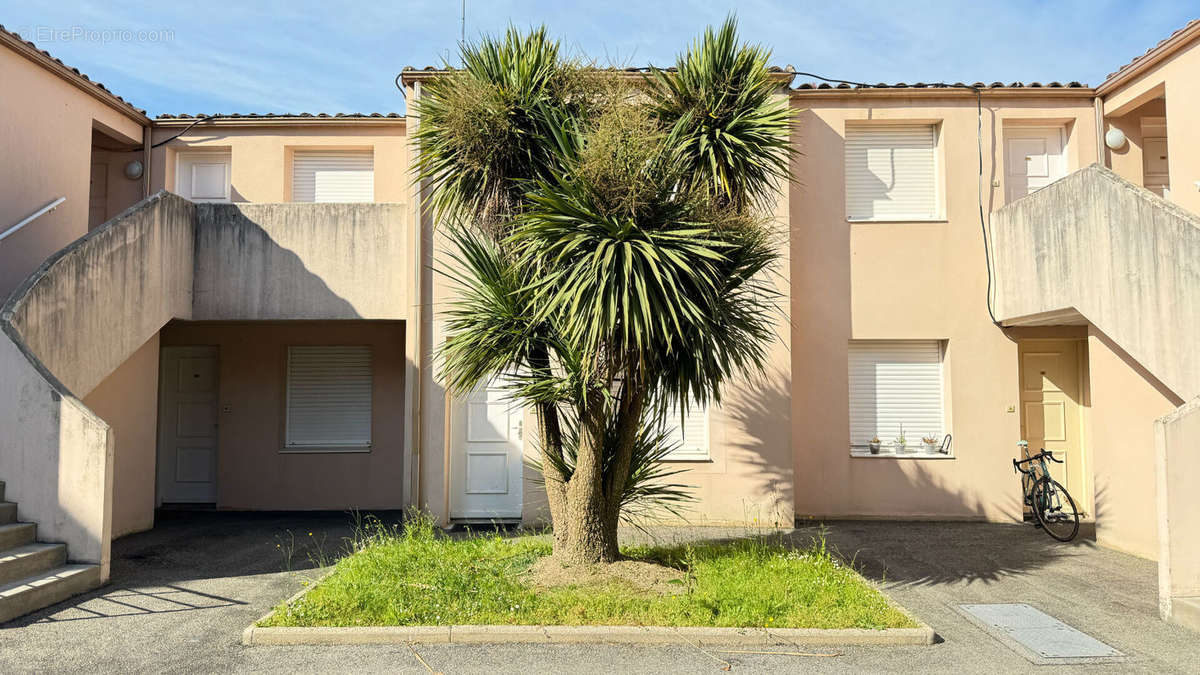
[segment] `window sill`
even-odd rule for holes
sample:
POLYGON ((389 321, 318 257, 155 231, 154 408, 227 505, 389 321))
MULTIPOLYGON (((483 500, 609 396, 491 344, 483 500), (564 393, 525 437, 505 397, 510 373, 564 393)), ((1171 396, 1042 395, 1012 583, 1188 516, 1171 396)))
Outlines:
POLYGON ((872 454, 868 449, 859 449, 855 448, 850 450, 850 457, 857 459, 883 459, 906 460, 910 459, 923 460, 950 460, 955 459, 954 454, 930 453, 923 450, 902 453, 898 453, 893 450, 882 450, 877 454, 872 454))
POLYGON ((660 460, 660 463, 679 463, 696 464, 713 463, 711 456, 698 456, 694 457, 665 457, 660 460))
POLYGON ((371 452, 371 446, 345 446, 343 447, 286 447, 279 450, 279 454, 359 454, 371 452))
POLYGON ((868 223, 877 224, 893 224, 916 223, 948 223, 948 219, 941 217, 936 217, 932 218, 886 218, 882 219, 866 218, 847 218, 846 221, 850 224, 868 223))

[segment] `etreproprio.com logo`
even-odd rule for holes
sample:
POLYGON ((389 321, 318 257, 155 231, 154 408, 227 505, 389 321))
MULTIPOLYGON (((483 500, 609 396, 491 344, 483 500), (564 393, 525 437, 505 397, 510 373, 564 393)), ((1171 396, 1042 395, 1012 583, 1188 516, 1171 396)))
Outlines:
POLYGON ((17 27, 11 30, 26 39, 40 45, 51 43, 75 42, 114 43, 149 42, 169 42, 174 40, 175 33, 173 29, 140 29, 109 27, 99 28, 84 26, 75 26, 61 27, 38 25, 36 26, 17 27))

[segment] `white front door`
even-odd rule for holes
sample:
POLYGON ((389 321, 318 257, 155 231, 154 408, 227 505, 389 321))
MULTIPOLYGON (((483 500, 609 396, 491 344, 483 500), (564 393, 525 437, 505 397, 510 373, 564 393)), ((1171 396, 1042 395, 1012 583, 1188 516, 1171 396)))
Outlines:
POLYGON ((1169 161, 1167 151, 1167 139, 1163 137, 1144 137, 1143 142, 1143 185, 1148 189, 1165 198, 1170 197, 1169 161))
POLYGON ((522 426, 523 410, 509 399, 507 390, 494 384, 477 389, 458 403, 452 436, 451 471, 451 518, 462 519, 520 518, 522 509, 522 426))
POLYGON ((158 503, 216 503, 217 442, 218 420, 217 348, 213 346, 191 346, 187 347, 165 347, 161 349, 158 456, 158 503))
POLYGON ((1064 149, 1064 129, 1060 127, 1029 127, 1011 126, 1005 128, 1006 199, 1008 203, 1036 191, 1065 176, 1067 171, 1064 149))

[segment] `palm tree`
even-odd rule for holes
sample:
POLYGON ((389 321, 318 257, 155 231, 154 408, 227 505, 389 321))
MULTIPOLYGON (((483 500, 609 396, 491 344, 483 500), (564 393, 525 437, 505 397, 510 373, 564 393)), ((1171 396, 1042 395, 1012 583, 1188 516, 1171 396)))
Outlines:
POLYGON ((463 48, 465 68, 433 83, 421 103, 419 175, 431 183, 434 201, 454 248, 445 271, 457 288, 457 298, 445 312, 449 337, 441 355, 449 388, 462 393, 503 372, 514 378, 513 397, 538 411, 541 462, 555 536, 555 555, 574 562, 605 562, 617 559, 617 524, 637 499, 673 508, 686 497, 657 463, 666 450, 660 430, 668 407, 719 401, 724 381, 762 369, 776 299, 768 274, 779 246, 761 209, 774 197, 789 164, 788 113, 766 68, 767 51, 739 43, 732 17, 718 31, 708 30, 679 59, 675 72, 654 71, 633 81, 623 74, 586 68, 564 59, 542 28, 524 36, 516 31, 463 48))

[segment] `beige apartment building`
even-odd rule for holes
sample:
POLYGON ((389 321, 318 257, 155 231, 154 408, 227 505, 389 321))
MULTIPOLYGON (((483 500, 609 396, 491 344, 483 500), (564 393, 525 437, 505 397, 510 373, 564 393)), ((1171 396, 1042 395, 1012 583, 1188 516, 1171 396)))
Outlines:
MULTIPOLYGON (((1163 617, 1196 623, 1200 581, 1200 502, 1188 486, 1200 473, 1200 356, 1194 347, 1200 314, 1200 23, 1194 21, 1093 88, 1082 84, 856 85, 800 82, 790 69, 779 69, 780 92, 796 113, 794 175, 774 213, 788 235, 778 282, 787 302, 765 376, 730 384, 721 407, 695 411, 674 430, 680 447, 670 458, 698 498, 687 518, 693 523, 785 526, 804 518, 1022 520, 1021 485, 1011 470, 1020 438, 1066 459, 1056 475, 1081 505, 1097 543, 1159 561, 1163 617)), ((7 158, 0 168, 0 382, 0 502, 0 550, 18 550, 20 565, 0 564, 0 621, 106 581, 112 538, 153 527, 156 508, 172 504, 248 510, 427 509, 443 522, 544 519, 539 490, 522 459, 534 451, 525 416, 493 388, 454 398, 442 386, 432 349, 446 337, 437 309, 451 292, 433 270, 444 248, 410 173, 417 117, 392 114, 164 116, 154 119, 11 32, 0 31, 0 87, 23 94, 0 99, 0 143, 7 158)), ((406 69, 401 77, 409 110, 436 69, 406 69)))

